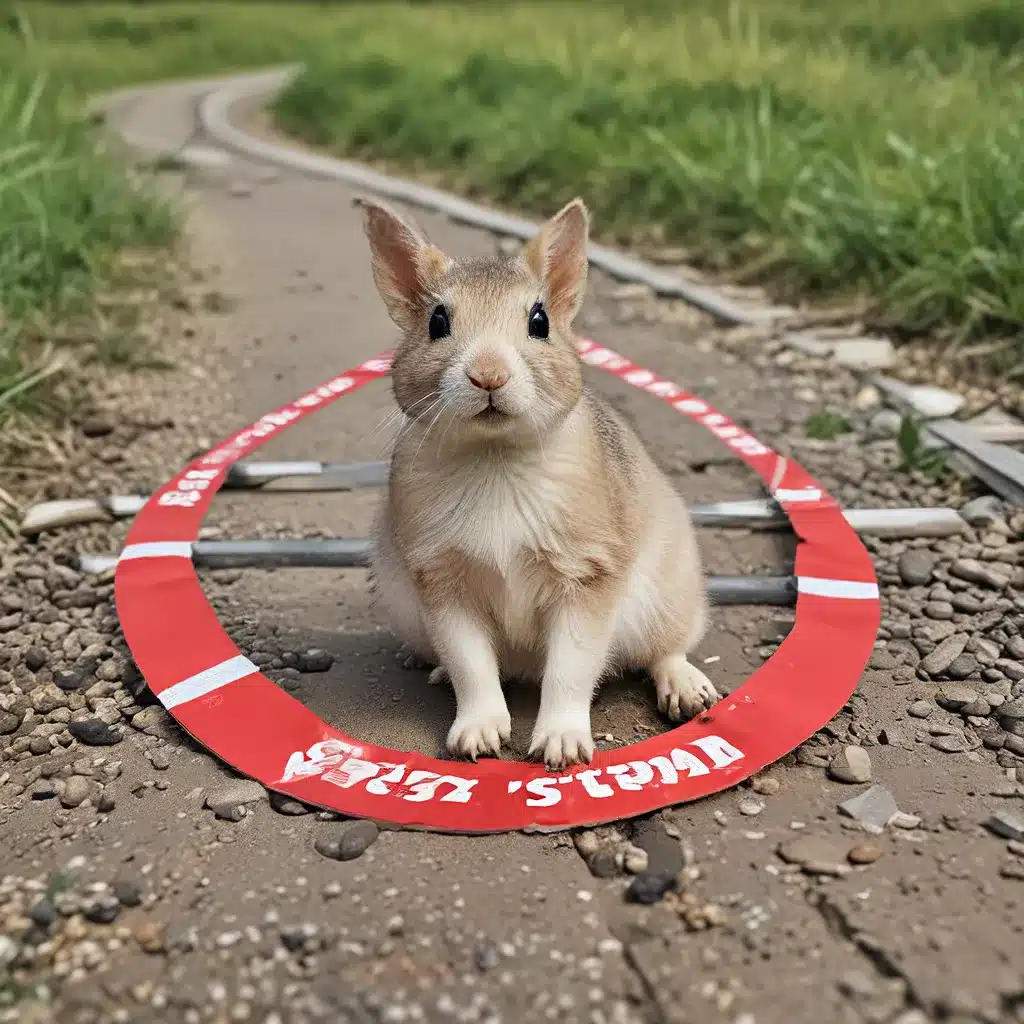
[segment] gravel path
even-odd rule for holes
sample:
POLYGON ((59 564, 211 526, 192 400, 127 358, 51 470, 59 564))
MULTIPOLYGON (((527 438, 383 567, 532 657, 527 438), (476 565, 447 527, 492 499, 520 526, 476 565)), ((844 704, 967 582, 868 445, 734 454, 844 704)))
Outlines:
MULTIPOLYGON (((638 822, 566 836, 454 837, 378 830, 275 797, 231 773, 188 740, 149 695, 119 637, 109 578, 84 578, 71 568, 73 550, 115 551, 126 525, 80 527, 4 550, 0 586, 0 877, 0 1021, 444 1021, 691 1022, 761 1024, 820 1021, 897 1023, 1024 1021, 1024 630, 1023 518, 954 476, 937 483, 899 468, 891 413, 853 375, 783 349, 758 327, 719 331, 694 310, 596 275, 580 329, 691 387, 783 451, 790 451, 847 505, 966 504, 973 531, 957 541, 873 543, 886 609, 878 646, 856 696, 816 738, 742 788, 638 822), (844 411, 852 430, 829 443, 806 438, 806 417, 824 407, 844 411)), ((193 209, 194 263, 205 271, 161 321, 162 348, 176 370, 95 379, 90 404, 62 442, 60 471, 22 473, 13 483, 24 498, 153 488, 198 450, 328 376, 389 346, 391 336, 346 187, 233 159, 184 181, 193 209)), ((363 574, 304 571, 206 573, 203 585, 242 651, 324 717, 376 742, 440 753, 451 697, 398 665, 396 645, 370 614, 363 574)), ((714 440, 626 386, 602 377, 594 380, 632 421, 690 500, 759 497, 753 477, 714 440)), ((366 532, 374 494, 222 495, 203 536, 310 536, 366 532)), ((379 458, 388 439, 374 429, 391 407, 385 388, 369 388, 289 431, 261 454, 268 458, 379 458)), ((722 689, 736 687, 785 635, 792 615, 775 609, 722 609, 700 652, 722 689)), ((196 88, 179 86, 134 95, 111 118, 136 144, 179 145, 193 132, 196 88)), ((663 727, 644 688, 630 682, 601 690, 593 721, 604 746, 628 743, 663 727)), ((792 556, 785 537, 702 534, 706 562, 723 574, 781 568, 792 556)), ((499 240, 436 218, 419 217, 440 245, 464 254, 491 252, 499 240)), ((523 754, 532 697, 515 696, 512 754, 523 754)))

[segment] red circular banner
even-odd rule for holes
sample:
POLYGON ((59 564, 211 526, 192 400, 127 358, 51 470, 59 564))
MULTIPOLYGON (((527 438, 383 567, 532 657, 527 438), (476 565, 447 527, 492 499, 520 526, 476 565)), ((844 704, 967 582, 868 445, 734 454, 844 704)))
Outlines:
POLYGON ((182 727, 235 769, 299 800, 350 815, 408 827, 461 833, 561 829, 627 818, 730 788, 790 751, 832 718, 851 695, 871 653, 880 619, 879 591, 870 557, 836 503, 801 467, 777 454, 699 398, 590 340, 579 342, 581 359, 660 399, 714 433, 761 477, 800 538, 795 560, 798 589, 795 626, 775 654, 742 685, 694 721, 627 747, 597 753, 592 763, 554 774, 535 764, 497 760, 454 762, 377 746, 348 736, 327 723, 260 673, 225 633, 201 589, 190 555, 202 521, 230 465, 298 421, 390 372, 390 356, 384 355, 340 375, 252 424, 193 462, 151 498, 136 519, 119 558, 115 579, 116 602, 126 641, 149 686, 182 727))

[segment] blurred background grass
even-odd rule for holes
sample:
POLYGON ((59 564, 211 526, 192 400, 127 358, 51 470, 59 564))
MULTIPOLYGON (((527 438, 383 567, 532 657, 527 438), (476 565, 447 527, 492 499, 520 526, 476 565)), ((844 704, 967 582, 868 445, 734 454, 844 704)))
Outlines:
POLYGON ((1024 6, 1017 0, 745 0, 636 0, 626 3, 41 3, 0 5, 0 227, 1 393, 40 368, 25 361, 20 326, 40 311, 57 319, 95 290, 121 250, 169 243, 174 218, 96 147, 97 137, 79 118, 79 103, 88 90, 302 59, 307 70, 279 100, 274 113, 282 129, 333 152, 384 163, 541 216, 578 192, 587 198, 600 234, 620 242, 664 246, 723 279, 764 283, 778 296, 842 302, 855 295, 871 298, 874 318, 899 332, 933 334, 948 351, 984 334, 995 366, 1006 374, 1024 374, 1024 6))

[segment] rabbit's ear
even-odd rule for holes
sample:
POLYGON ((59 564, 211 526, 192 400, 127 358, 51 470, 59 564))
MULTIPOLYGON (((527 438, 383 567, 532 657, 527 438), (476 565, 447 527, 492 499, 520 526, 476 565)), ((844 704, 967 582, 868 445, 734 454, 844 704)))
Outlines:
POLYGON ((371 200, 359 199, 356 204, 362 208, 364 229, 371 248, 373 276, 378 290, 394 323, 405 331, 412 329, 429 297, 432 285, 450 264, 450 260, 415 228, 407 223, 385 205, 371 200))
POLYGON ((570 324, 583 302, 587 275, 588 212, 582 200, 577 197, 546 223, 527 246, 524 254, 527 264, 544 285, 549 310, 570 324))

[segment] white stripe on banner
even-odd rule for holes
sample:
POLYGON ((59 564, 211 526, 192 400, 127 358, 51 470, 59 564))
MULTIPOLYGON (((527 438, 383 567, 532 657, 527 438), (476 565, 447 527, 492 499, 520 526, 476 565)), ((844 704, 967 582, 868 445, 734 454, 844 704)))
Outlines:
POLYGON ((781 503, 790 502, 788 503, 819 501, 822 496, 821 489, 811 488, 809 489, 779 489, 774 492, 773 497, 777 502, 781 503))
POLYGON ((159 557, 177 557, 192 558, 192 542, 148 542, 125 546, 118 557, 120 561, 159 557))
POLYGON ((781 483, 785 475, 788 464, 787 460, 784 456, 776 455, 776 461, 774 470, 769 485, 769 491, 774 493, 781 483))
POLYGON ((871 600, 880 598, 878 584, 874 583, 798 576, 798 592, 818 596, 849 599, 871 600))
POLYGON ((257 667, 243 655, 238 655, 232 658, 194 675, 162 691, 158 696, 165 708, 172 708, 206 695, 222 687, 258 671, 257 667))

